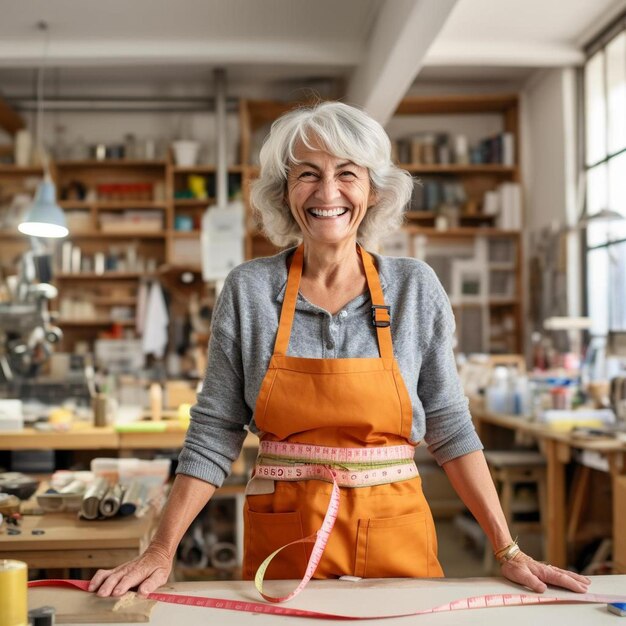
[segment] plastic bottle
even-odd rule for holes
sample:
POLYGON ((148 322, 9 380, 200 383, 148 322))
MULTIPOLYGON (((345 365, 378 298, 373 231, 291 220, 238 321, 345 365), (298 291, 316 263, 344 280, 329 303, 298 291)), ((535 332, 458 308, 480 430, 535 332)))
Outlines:
POLYGON ((510 413, 510 404, 509 375, 506 367, 495 367, 492 376, 490 384, 486 391, 486 410, 492 413, 510 413))

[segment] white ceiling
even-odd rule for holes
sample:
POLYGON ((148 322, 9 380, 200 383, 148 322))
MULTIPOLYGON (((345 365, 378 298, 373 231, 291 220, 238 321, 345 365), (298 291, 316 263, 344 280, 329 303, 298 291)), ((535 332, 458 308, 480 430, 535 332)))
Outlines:
POLYGON ((572 46, 580 43, 579 39, 591 25, 605 14, 614 5, 617 14, 620 4, 622 10, 626 10, 626 1, 602 0, 471 0, 458 2, 439 35, 434 48, 444 48, 448 43, 466 41, 474 43, 482 41, 507 42, 514 43, 524 46, 533 44, 544 45, 559 45, 572 46))
POLYGON ((212 67, 227 67, 231 92, 270 86, 288 91, 326 78, 343 80, 348 98, 376 110, 380 119, 389 113, 382 99, 399 100, 415 81, 501 81, 522 83, 537 68, 581 64, 583 42, 626 7, 626 0, 105 0, 1 0, 0 39, 0 91, 8 95, 32 90, 33 72, 29 70, 41 62, 45 41, 34 25, 41 19, 50 24, 47 66, 60 70, 50 73, 58 91, 71 92, 87 85, 125 85, 179 83, 201 85, 200 89, 209 89, 212 67))

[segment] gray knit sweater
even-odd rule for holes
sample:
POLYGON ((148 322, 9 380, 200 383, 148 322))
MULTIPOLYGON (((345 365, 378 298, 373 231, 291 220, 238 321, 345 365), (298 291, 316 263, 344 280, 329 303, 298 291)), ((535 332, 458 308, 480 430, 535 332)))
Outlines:
MULTIPOLYGON (((206 377, 191 412, 192 418, 176 471, 220 486, 230 471, 231 464, 238 456, 246 434, 244 426, 258 434, 254 419, 256 399, 273 350, 287 278, 286 258, 293 249, 268 258, 260 258, 240 265, 228 275, 214 311, 206 377)), ((386 304, 391 305, 391 324, 394 353, 412 401, 413 415, 411 442, 425 441, 438 464, 482 448, 469 414, 467 401, 458 378, 452 347, 454 320, 447 296, 432 269, 418 259, 375 256, 386 304)), ((371 323, 369 293, 364 293, 350 302, 334 316, 298 296, 288 355, 311 358, 379 357, 375 329, 371 323)))

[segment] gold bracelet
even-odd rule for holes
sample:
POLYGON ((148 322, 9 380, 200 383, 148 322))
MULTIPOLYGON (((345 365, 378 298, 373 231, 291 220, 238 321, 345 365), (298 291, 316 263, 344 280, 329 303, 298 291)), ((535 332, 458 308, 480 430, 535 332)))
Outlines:
POLYGON ((521 551, 517 542, 518 541, 514 541, 498 551, 494 552, 494 556, 499 563, 502 564, 510 561, 521 551))

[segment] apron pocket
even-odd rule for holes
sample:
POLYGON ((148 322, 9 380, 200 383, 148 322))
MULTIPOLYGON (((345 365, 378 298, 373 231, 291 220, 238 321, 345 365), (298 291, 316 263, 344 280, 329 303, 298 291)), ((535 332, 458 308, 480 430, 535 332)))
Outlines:
POLYGON ((359 519, 358 524, 355 566, 354 575, 365 578, 407 577, 429 577, 429 542, 426 515, 423 511, 410 514, 389 518, 359 519))
MULTIPOLYGON (((303 530, 299 511, 280 513, 260 513, 246 509, 245 529, 246 533, 243 575, 245 579, 253 579, 260 564, 274 551, 289 543, 303 538, 303 530)), ((307 562, 307 557, 304 542, 286 548, 274 557, 267 570, 265 579, 288 579, 301 578, 305 573, 307 562)))

